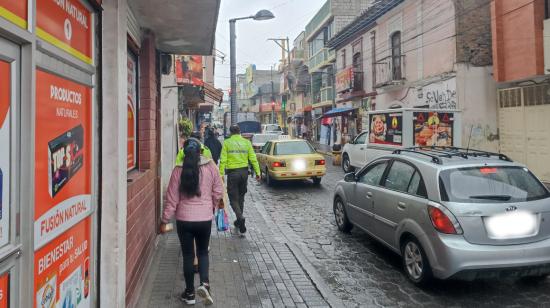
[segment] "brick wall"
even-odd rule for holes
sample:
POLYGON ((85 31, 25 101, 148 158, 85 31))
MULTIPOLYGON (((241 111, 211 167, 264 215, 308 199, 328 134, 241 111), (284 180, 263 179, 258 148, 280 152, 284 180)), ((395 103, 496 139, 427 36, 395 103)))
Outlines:
POLYGON ((490 8, 491 0, 455 0, 455 19, 457 38, 456 36, 457 50, 457 63, 469 63, 475 66, 483 66, 492 65, 492 45, 491 22, 491 10, 490 8))
POLYGON ((157 115, 160 108, 158 90, 157 61, 154 34, 146 33, 144 37, 139 55, 140 74, 139 79, 139 108, 138 115, 139 119, 138 130, 138 170, 131 171, 128 176, 127 231, 126 287, 127 285, 126 298, 127 306, 131 307, 135 305, 144 281, 144 276, 150 263, 155 245, 158 227, 158 213, 160 207, 158 177, 159 172, 158 157, 159 153, 158 140, 160 134, 157 130, 157 115))

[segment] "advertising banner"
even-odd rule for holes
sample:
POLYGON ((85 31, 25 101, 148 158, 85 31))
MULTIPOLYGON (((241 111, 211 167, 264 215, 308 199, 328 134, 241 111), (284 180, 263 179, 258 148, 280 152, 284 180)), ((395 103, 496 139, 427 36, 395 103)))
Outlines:
POLYGON ((127 171, 136 168, 136 141, 137 121, 136 117, 137 103, 137 63, 136 58, 133 54, 129 52, 127 61, 128 75, 127 80, 128 94, 127 113, 128 111, 127 144, 127 171))
POLYGON ((9 273, 5 273, 1 275, 0 276, 0 308, 7 308, 9 307, 8 302, 9 304, 9 283, 10 277, 9 273))
POLYGON ((453 131, 454 117, 453 113, 431 112, 413 112, 414 138, 414 146, 453 146, 453 131))
POLYGON ((27 28, 28 0, 21 0, 17 1, 11 0, 0 0, 0 16, 4 18, 22 28, 25 29, 27 28))
POLYGON ((92 15, 84 5, 79 0, 36 0, 36 19, 37 27, 36 32, 38 37, 65 51, 88 64, 92 64, 92 15))
POLYGON ((91 218, 88 217, 59 236, 45 246, 35 252, 34 257, 34 307, 45 308, 63 307, 80 308, 91 307, 90 292, 90 256, 91 240, 90 236, 91 218))
POLYGON ((87 87, 37 69, 36 76, 36 125, 35 156, 35 205, 34 244, 36 249, 44 245, 58 236, 89 215, 92 211, 91 192, 91 89, 87 87))
POLYGON ((402 145, 402 113, 392 113, 388 114, 370 114, 370 129, 369 142, 374 144, 395 145, 399 146, 402 145))
POLYGON ((11 151, 10 128, 10 113, 11 91, 11 72, 10 63, 5 62, 0 60, 0 144, 2 145, 2 149, 0 152, 0 247, 8 244, 9 240, 10 204, 10 157, 11 151))
POLYGON ((353 80, 353 71, 352 67, 348 67, 341 71, 336 74, 336 92, 340 93, 351 89, 352 88, 353 80))
MULTIPOLYGON (((185 55, 181 56, 178 56, 177 59, 181 64, 181 72, 179 77, 176 69, 177 83, 182 84, 187 84, 197 86, 203 86, 203 69, 202 56, 198 55, 188 56, 190 55, 185 55)), ((178 66, 175 67, 178 69, 178 66)))

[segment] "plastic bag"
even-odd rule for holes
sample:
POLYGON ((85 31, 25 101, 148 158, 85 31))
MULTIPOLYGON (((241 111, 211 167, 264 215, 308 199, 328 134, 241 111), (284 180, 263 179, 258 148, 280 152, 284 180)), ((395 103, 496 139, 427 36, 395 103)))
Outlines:
POLYGON ((216 222, 218 231, 227 231, 229 228, 229 220, 226 212, 223 208, 218 210, 216 214, 216 222))

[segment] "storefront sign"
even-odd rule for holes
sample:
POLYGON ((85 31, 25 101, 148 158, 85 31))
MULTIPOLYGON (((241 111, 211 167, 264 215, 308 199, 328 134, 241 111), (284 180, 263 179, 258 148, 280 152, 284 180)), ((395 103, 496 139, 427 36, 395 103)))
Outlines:
POLYGON ((0 247, 1 247, 9 243, 10 201, 10 157, 11 151, 10 128, 10 113, 11 91, 11 76, 10 63, 0 61, 0 144, 2 145, 2 149, 0 152, 0 247))
POLYGON ((352 67, 348 67, 341 71, 336 74, 336 90, 338 93, 349 90, 353 87, 353 69, 352 67))
POLYGON ((22 28, 25 29, 27 28, 28 0, 0 0, 0 16, 4 18, 22 28))
POLYGON ((79 0, 36 0, 37 27, 36 32, 39 37, 44 40, 67 52, 77 58, 89 64, 92 64, 92 15, 84 5, 79 0))
POLYGON ((179 56, 176 58, 181 64, 176 66, 176 75, 178 84, 187 84, 197 86, 204 86, 203 77, 203 69, 202 56, 197 55, 190 56, 186 55, 184 56, 179 56), (180 71, 178 73, 178 66, 180 71))
POLYGON ((90 236, 91 218, 88 217, 59 236, 54 240, 34 253, 34 307, 60 307, 83 308, 91 306, 90 293, 91 280, 90 279, 90 256, 91 240, 90 236))
POLYGON ((136 168, 136 154, 137 148, 136 139, 137 123, 136 119, 137 113, 137 61, 137 57, 130 52, 128 54, 127 66, 128 70, 127 86, 128 90, 127 117, 128 117, 127 138, 127 171, 136 168))
POLYGON ((374 144, 397 145, 402 145, 402 113, 394 113, 390 114, 370 114, 370 129, 369 142, 374 144))
POLYGON ((0 276, 0 308, 8 308, 9 306, 9 283, 10 277, 9 273, 5 273, 1 275, 0 276))
POLYGON ((87 87, 42 71, 36 70, 36 109, 35 166, 35 208, 34 241, 35 249, 39 248, 55 238, 86 217, 92 212, 91 195, 91 103, 91 89, 87 87))
POLYGON ((413 112, 414 138, 414 142, 415 146, 453 146, 453 131, 454 117, 453 113, 423 112, 413 112))

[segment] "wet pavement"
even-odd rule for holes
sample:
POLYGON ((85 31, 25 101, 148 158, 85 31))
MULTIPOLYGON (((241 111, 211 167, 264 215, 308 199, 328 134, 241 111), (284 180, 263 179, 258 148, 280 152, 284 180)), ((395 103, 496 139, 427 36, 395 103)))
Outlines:
POLYGON ((293 243, 302 253, 307 262, 345 307, 532 307, 550 307, 550 279, 537 285, 511 279, 467 282, 461 281, 439 281, 426 289, 420 289, 409 282, 402 271, 400 258, 388 249, 369 238, 367 234, 355 227, 350 235, 338 232, 332 211, 332 196, 336 182, 343 178, 344 174, 341 168, 328 165, 328 174, 324 177, 320 187, 315 187, 310 181, 281 183, 273 187, 264 186, 249 186, 248 204, 254 204, 258 210, 275 223, 289 243, 293 243))

